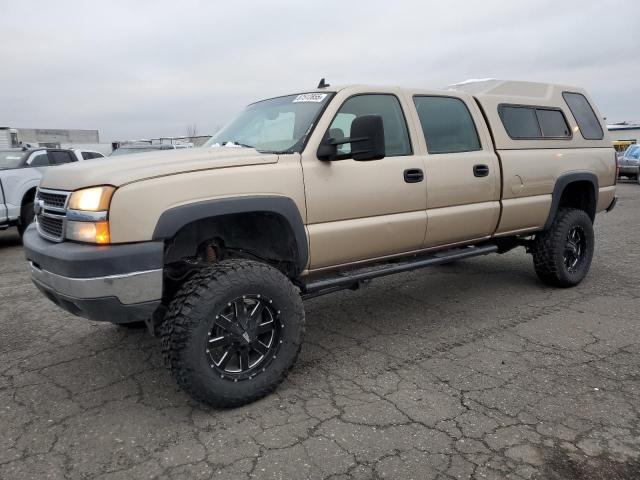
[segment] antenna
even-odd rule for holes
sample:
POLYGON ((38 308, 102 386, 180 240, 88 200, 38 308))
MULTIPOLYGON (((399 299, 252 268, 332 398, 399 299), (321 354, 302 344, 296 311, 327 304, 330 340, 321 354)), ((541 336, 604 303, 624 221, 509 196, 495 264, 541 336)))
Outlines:
POLYGON ((318 89, 325 88, 330 86, 331 85, 325 82, 325 78, 322 78, 319 83, 317 87, 318 89))

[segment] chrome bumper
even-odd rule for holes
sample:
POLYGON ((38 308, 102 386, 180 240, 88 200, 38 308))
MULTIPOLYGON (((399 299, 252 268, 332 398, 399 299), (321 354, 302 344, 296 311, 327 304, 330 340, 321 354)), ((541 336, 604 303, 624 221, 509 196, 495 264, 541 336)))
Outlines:
POLYGON ((99 277, 87 278, 71 278, 63 276, 38 268, 30 260, 29 265, 32 281, 48 290, 52 290, 60 295, 80 299, 96 299, 106 297, 115 297, 122 305, 128 305, 160 300, 162 296, 162 289, 163 273, 162 269, 99 277))

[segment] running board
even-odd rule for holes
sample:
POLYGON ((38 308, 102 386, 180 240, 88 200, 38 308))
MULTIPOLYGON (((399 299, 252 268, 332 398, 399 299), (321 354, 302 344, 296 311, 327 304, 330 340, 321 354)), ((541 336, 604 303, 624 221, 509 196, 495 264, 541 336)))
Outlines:
POLYGON ((439 265, 457 260, 495 253, 500 249, 497 245, 490 244, 479 246, 471 246, 436 252, 431 254, 412 257, 408 259, 404 259, 397 262, 365 267, 349 271, 344 271, 330 277, 324 277, 304 283, 299 284, 304 299, 318 296, 344 289, 358 289, 361 283, 372 279, 397 273, 406 272, 429 266, 439 265))

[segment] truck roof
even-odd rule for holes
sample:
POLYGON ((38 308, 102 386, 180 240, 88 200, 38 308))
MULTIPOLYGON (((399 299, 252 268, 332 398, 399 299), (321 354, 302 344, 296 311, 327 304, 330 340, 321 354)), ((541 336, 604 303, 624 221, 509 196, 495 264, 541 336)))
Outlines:
POLYGON ((501 97, 524 98, 534 100, 545 101, 552 97, 557 92, 570 91, 584 94, 584 89, 579 87, 549 83, 522 81, 491 79, 486 79, 468 80, 449 86, 449 89, 464 91, 471 94, 477 98, 494 97, 498 96, 501 97))
POLYGON ((431 89, 388 86, 384 87, 368 85, 330 85, 329 87, 309 90, 309 92, 339 92, 346 89, 354 94, 391 91, 404 92, 413 95, 458 96, 467 102, 471 108, 479 107, 489 126, 496 149, 520 150, 525 149, 535 149, 612 147, 604 121, 591 98, 583 88, 573 86, 549 83, 493 79, 492 78, 466 80, 443 89, 431 89), (505 128, 500 116, 500 107, 503 106, 538 107, 555 110, 561 110, 571 131, 571 136, 564 138, 523 139, 510 137, 505 128), (573 93, 581 95, 587 99, 603 131, 602 138, 594 139, 585 138, 581 135, 579 126, 562 94, 573 93))

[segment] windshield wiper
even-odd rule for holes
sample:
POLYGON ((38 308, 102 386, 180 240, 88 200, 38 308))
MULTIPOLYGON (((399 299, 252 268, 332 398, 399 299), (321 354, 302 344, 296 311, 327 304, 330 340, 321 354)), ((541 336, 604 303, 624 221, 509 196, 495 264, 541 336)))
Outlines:
POLYGON ((232 141, 226 141, 224 145, 231 143, 231 144, 246 148, 255 148, 254 146, 246 144, 234 140, 232 141))

